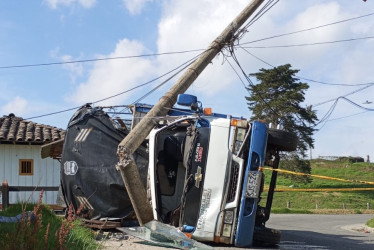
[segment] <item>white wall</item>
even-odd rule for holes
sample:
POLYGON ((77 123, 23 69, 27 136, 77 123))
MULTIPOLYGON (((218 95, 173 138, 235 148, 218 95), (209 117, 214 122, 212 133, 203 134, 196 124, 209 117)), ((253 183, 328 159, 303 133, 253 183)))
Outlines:
MULTIPOLYGON (((37 145, 20 145, 0 144, 0 186, 4 179, 6 179, 9 186, 59 186, 60 182, 60 164, 58 161, 51 158, 41 159, 41 147, 37 145), (21 176, 19 174, 19 159, 34 159, 34 170, 33 175, 21 176)), ((11 204, 30 199, 29 202, 37 202, 39 198, 39 192, 10 192, 10 202, 11 204)), ((44 192, 43 199, 43 203, 52 204, 56 204, 57 191, 44 192)))

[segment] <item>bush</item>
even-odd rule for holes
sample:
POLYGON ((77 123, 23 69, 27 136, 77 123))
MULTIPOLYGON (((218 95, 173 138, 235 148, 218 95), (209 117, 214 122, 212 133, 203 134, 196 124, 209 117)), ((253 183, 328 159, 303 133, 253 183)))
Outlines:
POLYGON ((365 158, 359 157, 355 157, 350 156, 346 157, 339 157, 338 160, 339 161, 352 163, 365 162, 364 159, 365 158))
POLYGON ((5 210, 0 212, 2 216, 12 217, 19 214, 23 215, 18 222, 8 223, 0 223, 0 243, 1 249, 7 250, 20 249, 18 250, 51 249, 93 249, 97 248, 92 232, 87 229, 86 231, 77 233, 77 229, 81 230, 72 207, 71 205, 69 208, 67 219, 58 218, 49 207, 41 203, 43 194, 43 190, 40 195, 38 204, 16 204, 11 206, 5 210))
POLYGON ((300 173, 307 174, 307 175, 282 174, 282 177, 283 176, 292 180, 298 182, 310 183, 312 180, 310 176, 311 172, 311 165, 309 160, 301 159, 298 154, 293 153, 289 153, 291 154, 285 154, 281 156, 280 165, 279 163, 279 168, 286 170, 300 173))
POLYGON ((370 220, 365 224, 368 226, 374 228, 374 218, 370 220))

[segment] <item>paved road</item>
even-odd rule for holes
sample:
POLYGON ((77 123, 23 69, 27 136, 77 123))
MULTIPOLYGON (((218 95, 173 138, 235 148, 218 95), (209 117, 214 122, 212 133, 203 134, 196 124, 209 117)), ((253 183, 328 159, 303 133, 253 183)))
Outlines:
POLYGON ((374 215, 361 214, 357 215, 294 215, 290 214, 284 215, 276 214, 272 214, 267 226, 273 228, 280 230, 282 231, 281 243, 278 249, 296 250, 305 249, 311 250, 324 249, 337 249, 341 250, 346 249, 350 249, 354 250, 359 249, 374 249, 374 230, 369 230, 364 226, 365 222, 374 217, 374 215))

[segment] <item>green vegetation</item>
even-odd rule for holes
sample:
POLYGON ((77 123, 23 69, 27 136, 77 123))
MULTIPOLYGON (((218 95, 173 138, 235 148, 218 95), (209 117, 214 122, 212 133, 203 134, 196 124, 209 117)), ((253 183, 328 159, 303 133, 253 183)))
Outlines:
POLYGON ((79 250, 86 249, 97 249, 98 245, 94 239, 93 231, 79 226, 79 220, 74 220, 76 219, 72 212, 72 209, 69 209, 69 214, 66 220, 55 215, 53 211, 48 207, 40 203, 41 198, 38 204, 27 204, 29 205, 16 204, 11 206, 5 210, 0 212, 0 216, 4 216, 13 217, 22 214, 22 219, 14 223, 0 223, 0 244, 3 249, 75 249, 79 250), (26 211, 31 211, 33 214, 29 220, 26 211))
POLYGON ((273 213, 280 214, 311 214, 313 213, 309 210, 301 209, 296 209, 280 208, 273 208, 271 212, 273 213))
MULTIPOLYGON (((250 84, 247 89, 251 95, 246 98, 248 104, 248 108, 252 111, 252 115, 251 120, 264 120, 268 123, 281 124, 285 130, 295 133, 299 139, 297 147, 297 154, 302 158, 310 147, 313 147, 314 141, 312 137, 315 130, 314 126, 318 120, 316 111, 312 110, 312 106, 304 107, 305 92, 309 87, 307 83, 301 83, 297 77, 299 70, 291 68, 290 63, 269 69, 260 68, 259 72, 250 74, 250 76, 257 78, 258 84, 250 84)), ((305 163, 300 169, 300 171, 305 171, 305 163)), ((302 161, 294 161, 293 164, 302 163, 302 161)), ((308 174, 310 169, 306 168, 308 174)))
POLYGON ((370 220, 365 224, 368 226, 374 228, 374 218, 370 220))
MULTIPOLYGON (((290 210, 308 210, 312 212, 324 212, 321 210, 329 211, 334 210, 338 212, 355 213, 374 213, 374 191, 355 191, 351 192, 329 191, 325 192, 275 192, 274 197, 272 211, 276 212, 288 207, 287 206, 288 201, 290 210), (367 210, 368 202, 372 209, 367 210)), ((338 161, 316 160, 311 160, 312 175, 321 175, 349 180, 364 181, 374 181, 374 163, 354 163, 338 161)), ((277 188, 301 188, 306 189, 315 188, 319 189, 324 188, 328 189, 333 188, 374 188, 374 185, 336 181, 317 178, 313 177, 311 183, 299 182, 285 177, 286 174, 278 173, 277 188)), ((269 186, 271 171, 265 171, 265 188, 269 186)), ((265 205, 267 193, 264 191, 260 205, 265 205)))

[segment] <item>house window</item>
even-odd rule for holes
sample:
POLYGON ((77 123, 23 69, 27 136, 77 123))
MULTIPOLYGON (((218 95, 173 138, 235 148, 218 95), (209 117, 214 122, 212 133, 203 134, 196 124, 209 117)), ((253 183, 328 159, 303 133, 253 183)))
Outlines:
POLYGON ((19 175, 33 175, 33 159, 20 159, 19 162, 19 175))

